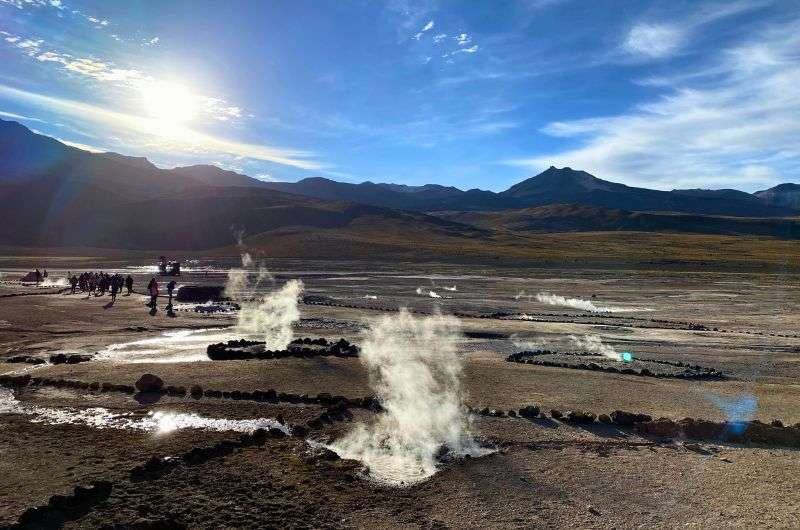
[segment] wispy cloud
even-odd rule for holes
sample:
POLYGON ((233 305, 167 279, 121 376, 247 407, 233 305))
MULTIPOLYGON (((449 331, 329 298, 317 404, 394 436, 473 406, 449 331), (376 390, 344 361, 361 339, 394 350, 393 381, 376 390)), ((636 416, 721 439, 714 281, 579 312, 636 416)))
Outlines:
POLYGON ((796 175, 800 173, 800 119, 800 93, 795 88, 800 85, 800 19, 759 31, 759 36, 720 52, 713 62, 688 75, 662 79, 660 84, 666 91, 661 98, 634 107, 628 112, 614 116, 549 123, 542 131, 552 136, 571 137, 583 144, 579 148, 511 162, 535 170, 555 164, 582 168, 630 184, 669 189, 676 187, 721 187, 753 188, 775 183, 777 175, 796 175), (693 80, 695 86, 686 83, 685 79, 693 80))
POLYGON ((689 42, 691 38, 701 27, 724 18, 761 8, 767 4, 769 0, 733 0, 721 3, 701 4, 687 15, 680 19, 669 21, 641 21, 633 25, 629 30, 622 44, 622 49, 628 54, 646 59, 661 59, 672 56, 680 51, 689 42))
POLYGON ((634 26, 629 32, 624 44, 624 48, 630 53, 637 54, 652 58, 660 58, 668 56, 675 52, 682 44, 685 38, 685 34, 683 30, 673 26, 665 24, 652 24, 642 23, 634 26))
POLYGON ((433 20, 431 20, 426 24, 425 24, 421 30, 412 37, 416 40, 419 40, 425 32, 429 31, 434 28, 435 25, 433 20))
MULTIPOLYGON (((134 97, 151 94, 157 91, 158 87, 165 85, 164 81, 159 80, 139 69, 119 67, 110 61, 93 57, 77 57, 73 54, 51 49, 44 51, 47 46, 42 39, 26 38, 3 31, 4 40, 22 53, 37 60, 38 62, 60 66, 64 71, 85 77, 101 83, 109 83, 135 92, 134 97)), ((226 121, 243 118, 245 114, 241 107, 229 104, 226 100, 218 97, 187 93, 186 97, 194 99, 194 106, 207 116, 219 121, 226 121)))
POLYGON ((178 152, 214 154, 219 153, 237 156, 310 170, 321 169, 326 166, 314 160, 314 155, 310 152, 278 148, 266 145, 238 142, 210 135, 181 126, 165 127, 164 123, 158 120, 127 114, 80 102, 29 92, 6 86, 0 85, 0 94, 9 99, 25 104, 92 122, 110 129, 121 135, 128 135, 131 143, 141 143, 163 152, 172 153, 178 152))

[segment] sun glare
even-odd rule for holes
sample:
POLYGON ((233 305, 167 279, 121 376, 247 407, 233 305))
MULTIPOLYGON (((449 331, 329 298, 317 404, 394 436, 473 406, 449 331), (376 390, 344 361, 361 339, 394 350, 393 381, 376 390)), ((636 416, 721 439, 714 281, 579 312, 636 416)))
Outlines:
POLYGON ((190 121, 198 111, 198 98, 182 85, 173 83, 157 82, 148 84, 142 87, 142 97, 144 108, 148 115, 162 125, 172 127, 183 125, 190 121))

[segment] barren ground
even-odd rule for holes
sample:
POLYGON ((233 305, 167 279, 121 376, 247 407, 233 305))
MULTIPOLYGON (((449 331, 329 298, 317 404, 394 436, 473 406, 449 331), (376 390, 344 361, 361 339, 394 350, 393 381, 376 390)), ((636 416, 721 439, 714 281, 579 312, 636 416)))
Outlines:
MULTIPOLYGON (((0 525, 10 525, 28 508, 47 504, 49 498, 95 480, 107 480, 113 485, 111 496, 65 524, 71 528, 119 527, 160 528, 168 527, 521 528, 535 527, 650 528, 796 528, 800 519, 800 459, 796 448, 745 446, 720 441, 656 440, 600 423, 581 426, 550 419, 473 416, 475 436, 499 450, 490 456, 447 464, 429 481, 403 488, 384 487, 360 476, 352 462, 309 458, 309 447, 303 438, 275 438, 141 481, 132 479, 131 470, 153 457, 174 456, 239 437, 240 433, 187 428, 162 433, 32 421, 34 416, 12 412, 0 413, 0 525)), ((470 407, 510 410, 536 403, 544 410, 586 410, 599 414, 621 409, 670 418, 731 419, 728 404, 754 399, 753 419, 800 424, 800 286, 797 275, 718 272, 591 271, 288 261, 269 264, 280 283, 289 278, 302 278, 309 296, 326 297, 324 305, 301 304, 296 336, 358 339, 370 321, 400 306, 462 315, 465 401, 470 407), (721 370, 728 377, 720 381, 693 381, 519 364, 505 361, 508 353, 556 344, 567 336, 597 335, 608 345, 646 358, 703 365, 721 370), (535 299, 541 291, 629 310, 610 314, 546 305, 535 299)), ((110 299, 58 293, 58 289, 21 285, 14 281, 24 269, 4 269, 0 289, 0 360, 20 354, 46 357, 55 352, 98 354, 91 362, 71 365, 0 363, 0 373, 28 371, 33 377, 131 385, 145 372, 155 373, 170 385, 229 391, 273 390, 295 394, 328 393, 352 398, 374 394, 358 358, 293 358, 241 361, 198 361, 211 339, 229 335, 236 315, 202 314, 183 309, 168 318, 161 303, 156 315, 150 316, 139 293, 107 306, 110 299), (200 329, 198 343, 167 359, 158 353, 133 359, 116 345, 200 329)), ((168 396, 141 403, 125 393, 47 386, 16 389, 15 398, 25 406, 84 411, 96 407, 140 417, 151 411, 198 414, 213 418, 243 419, 283 417, 287 424, 302 424, 323 412, 321 405, 168 396)), ((351 418, 324 425, 312 438, 330 442, 375 413, 354 408, 351 418)), ((214 268, 185 273, 179 284, 222 284, 225 275, 214 268)), ((141 291, 149 276, 136 269, 136 289, 141 291)))

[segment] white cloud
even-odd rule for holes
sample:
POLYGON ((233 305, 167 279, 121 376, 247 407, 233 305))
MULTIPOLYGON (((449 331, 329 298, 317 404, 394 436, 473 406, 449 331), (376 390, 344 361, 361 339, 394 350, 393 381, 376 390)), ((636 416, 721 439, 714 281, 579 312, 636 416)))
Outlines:
POLYGON ((266 145, 233 141, 207 134, 181 126, 167 126, 161 121, 123 113, 84 103, 34 93, 0 85, 0 95, 24 104, 37 107, 63 115, 88 121, 112 130, 115 136, 128 136, 131 143, 136 143, 149 149, 171 155, 182 154, 202 154, 206 156, 217 154, 237 156, 310 170, 316 170, 325 168, 310 152, 279 148, 266 145))
POLYGON ((466 33, 462 33, 458 35, 454 37, 454 38, 459 46, 463 46, 470 43, 471 41, 471 37, 466 33))
POLYGON ((641 55, 651 58, 662 58, 672 55, 682 44, 685 39, 683 31, 673 26, 662 24, 637 24, 630 30, 623 46, 629 53, 641 55))
POLYGON ((689 75, 678 76, 676 81, 661 80, 666 91, 662 97, 615 116, 551 123, 541 130, 548 135, 573 138, 583 143, 579 148, 511 162, 535 170, 553 165, 577 167, 605 177, 631 184, 667 189, 678 187, 736 187, 753 188, 796 177, 800 172, 800 90, 800 64, 796 59, 800 54, 800 19, 770 29, 756 40, 721 52, 714 62, 689 75))
POLYGON ((75 148, 94 153, 101 153, 106 152, 109 150, 83 143, 70 141, 57 137, 53 137, 57 140, 64 144, 75 148))
POLYGON ((437 44, 442 42, 443 40, 447 38, 447 34, 443 33, 439 34, 438 34, 433 37, 433 42, 437 44))
POLYGON ((470 54, 475 53, 479 50, 479 46, 477 45, 473 45, 473 46, 466 48, 461 48, 452 52, 452 54, 463 53, 468 53, 470 54))
POLYGON ((420 39, 424 33, 434 28, 434 21, 430 20, 419 32, 415 34, 413 38, 416 40, 420 39))
POLYGON ((39 122, 43 122, 43 120, 27 116, 5 111, 0 111, 0 117, 6 118, 14 120, 22 120, 39 122))

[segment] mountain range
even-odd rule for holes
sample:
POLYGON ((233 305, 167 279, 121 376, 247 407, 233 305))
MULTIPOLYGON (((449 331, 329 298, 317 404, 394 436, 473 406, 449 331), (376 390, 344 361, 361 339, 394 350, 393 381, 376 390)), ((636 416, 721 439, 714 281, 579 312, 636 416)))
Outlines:
POLYGON ((84 151, 36 133, 16 122, 0 121, 0 244, 22 247, 78 247, 228 251, 234 247, 234 232, 245 232, 248 244, 260 245, 273 255, 331 255, 371 257, 416 250, 424 240, 431 249, 439 248, 490 255, 518 252, 517 248, 531 233, 617 231, 658 232, 757 236, 784 239, 800 239, 800 185, 785 184, 753 194, 732 190, 675 190, 668 192, 632 187, 599 179, 583 171, 552 167, 499 193, 474 189, 466 190, 432 184, 421 186, 370 183, 353 184, 312 177, 295 183, 262 181, 207 164, 163 170, 144 158, 84 151))

